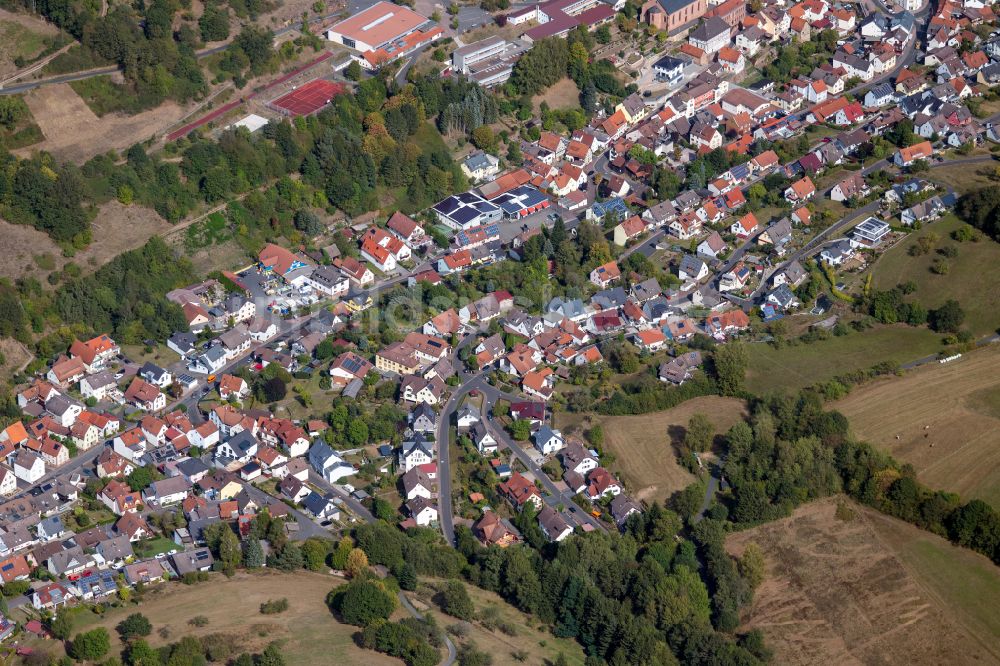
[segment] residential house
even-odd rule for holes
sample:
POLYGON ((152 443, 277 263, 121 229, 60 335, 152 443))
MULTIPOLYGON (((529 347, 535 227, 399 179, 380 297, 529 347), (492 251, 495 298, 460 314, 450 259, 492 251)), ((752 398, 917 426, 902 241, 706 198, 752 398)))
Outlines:
POLYGON ((432 462, 434 460, 433 441, 429 441, 420 433, 414 433, 412 436, 403 442, 398 452, 398 465, 405 473, 416 467, 432 462))
POLYGON ((45 473, 45 463, 41 458, 30 451, 22 449, 15 456, 13 460, 13 470, 16 477, 30 484, 36 483, 45 473))
POLYGON ((709 272, 708 267, 703 260, 694 255, 685 254, 682 259, 678 271, 678 276, 683 281, 691 281, 698 282, 708 276, 709 272))
POLYGON ((636 215, 629 218, 615 227, 613 234, 613 242, 618 246, 623 247, 643 234, 646 230, 645 222, 638 216, 636 215))
POLYGON ((885 237, 891 230, 887 223, 874 217, 870 217, 857 225, 853 230, 850 238, 857 244, 864 247, 875 247, 881 244, 885 237))
POLYGON ((80 359, 89 373, 95 372, 103 368, 105 364, 117 356, 120 352, 118 345, 112 338, 105 334, 103 334, 84 342, 77 340, 70 346, 69 353, 71 357, 80 359))
POLYGON ((418 497, 407 502, 405 506, 410 517, 417 526, 430 526, 438 521, 438 510, 435 504, 430 500, 422 497, 418 497))
POLYGON ((792 233, 792 224, 787 218, 783 218, 764 230, 757 238, 757 245, 767 245, 780 246, 786 243, 791 239, 792 233))
POLYGON ((63 356, 56 360, 52 367, 47 373, 46 378, 50 382, 61 387, 66 387, 76 383, 85 377, 86 373, 86 368, 83 362, 78 358, 70 358, 63 356))
POLYGON ((403 376, 400 386, 400 401, 422 404, 435 405, 439 403, 446 389, 446 385, 438 376, 428 380, 416 375, 403 376))
POLYGON ((141 501, 141 497, 139 493, 132 490, 127 483, 111 479, 98 495, 97 498, 114 513, 120 516, 130 512, 136 511, 141 501))
POLYGON ((533 439, 535 447, 538 451, 544 455, 550 455, 560 450, 565 446, 565 442, 560 431, 553 429, 546 425, 542 425, 533 435, 533 439))
POLYGON ((546 367, 541 369, 529 371, 523 375, 521 385, 522 390, 526 395, 538 398, 542 400, 547 400, 551 398, 554 390, 555 375, 550 368, 546 367))
POLYGON ((841 265, 850 259, 855 255, 855 246, 850 239, 840 239, 823 249, 820 254, 820 261, 835 267, 841 265))
POLYGON ((539 527, 547 539, 551 542, 558 542, 563 540, 573 533, 573 529, 564 517, 558 511, 547 505, 542 507, 538 514, 539 527))
POLYGON ((436 427, 437 416, 433 409, 426 403, 421 403, 412 411, 408 414, 408 420, 410 427, 414 432, 431 433, 435 431, 436 427))
POLYGON ((481 421, 472 425, 469 430, 468 435, 481 455, 491 455, 496 453, 498 449, 498 445, 496 440, 481 421))
POLYGON ((591 501, 595 501, 607 496, 615 496, 620 495, 623 489, 620 483, 609 471, 602 467, 597 467, 588 474, 587 479, 587 487, 585 491, 588 497, 591 501))
POLYGON ((688 43, 710 55, 716 53, 730 42, 732 27, 724 20, 716 16, 712 16, 695 27, 688 35, 688 43))
POLYGON ((679 385, 692 378, 696 369, 701 365, 701 356, 699 351, 692 351, 687 353, 680 355, 660 365, 658 372, 658 378, 663 382, 679 385))
POLYGON ((629 517, 633 515, 641 514, 642 510, 641 506, 626 494, 620 493, 614 497, 609 506, 611 515, 619 529, 623 530, 629 517))
POLYGON ((174 554, 169 557, 177 575, 183 578, 186 574, 211 571, 214 559, 208 548, 203 547, 174 554))
POLYGON ((901 223, 907 226, 912 226, 917 223, 924 223, 932 221, 939 217, 944 213, 946 209, 940 197, 934 196, 926 200, 903 210, 900 214, 901 223))
POLYGON ((499 493, 507 499, 516 509, 521 510, 527 502, 531 502, 537 509, 541 508, 543 502, 540 493, 534 484, 518 472, 514 472, 507 481, 501 482, 498 487, 499 493))
POLYGON ((100 371, 100 372, 84 377, 80 381, 80 390, 81 396, 85 399, 92 397, 98 401, 102 401, 110 398, 113 394, 118 393, 118 387, 113 375, 107 371, 100 371))
POLYGON ((240 401, 250 395, 250 389, 246 381, 241 377, 227 374, 223 374, 219 379, 218 387, 219 395, 222 400, 232 400, 240 401))
POLYGON ((518 538, 515 530, 493 511, 484 511, 482 517, 473 524, 472 530, 474 535, 487 547, 494 545, 504 548, 517 542, 518 538))
POLYGON ((726 250, 727 246, 725 242, 717 231, 712 231, 708 237, 697 246, 697 255, 704 258, 715 259, 726 250))
POLYGON ((401 479, 403 490, 403 495, 406 501, 409 501, 419 497, 426 499, 431 499, 436 497, 436 485, 424 471, 419 467, 415 467, 404 474, 401 479))
POLYGON ((803 202, 811 198, 816 192, 815 186, 809 177, 806 176, 793 183, 785 190, 784 195, 785 199, 792 203, 803 202))
POLYGON ((899 167, 908 167, 920 160, 925 160, 931 157, 934 151, 930 141, 925 141, 910 146, 899 149, 893 157, 894 164, 899 167))
POLYGON ((753 213, 747 213, 730 226, 730 232, 740 238, 748 238, 756 232, 759 228, 759 224, 753 213))
POLYGON ((341 385, 345 385, 356 379, 363 380, 372 369, 373 365, 366 359, 353 352, 348 351, 341 354, 333 361, 330 367, 329 372, 333 382, 341 385))
POLYGON ((599 466, 599 460, 591 451, 577 441, 572 441, 566 446, 561 455, 564 469, 584 476, 592 470, 599 466))
POLYGON ((165 479, 155 481, 142 493, 147 503, 152 503, 161 507, 167 506, 181 502, 187 496, 191 489, 191 484, 184 476, 176 476, 165 479))
POLYGON ((133 586, 139 583, 146 585, 157 583, 167 579, 169 575, 159 559, 151 559, 126 565, 124 568, 124 575, 127 582, 133 586))
POLYGON ((786 284, 793 288, 797 287, 803 283, 809 276, 809 274, 798 261, 793 261, 784 268, 776 273, 773 278, 773 284, 776 286, 786 284))
POLYGON ((166 404, 166 397, 158 387, 136 376, 132 381, 125 393, 125 397, 128 403, 139 409, 146 411, 153 412, 159 411, 165 408, 166 404))
POLYGON ((168 387, 173 381, 172 373, 150 362, 146 362, 138 371, 138 376, 150 383, 162 389, 168 387))
POLYGON ((863 175, 859 172, 855 172, 834 185, 830 192, 830 198, 834 201, 842 202, 851 199, 863 199, 870 191, 863 175))
POLYGON ((612 261, 594 269, 589 276, 590 282, 602 289, 605 289, 613 283, 621 278, 621 272, 616 262, 612 261))

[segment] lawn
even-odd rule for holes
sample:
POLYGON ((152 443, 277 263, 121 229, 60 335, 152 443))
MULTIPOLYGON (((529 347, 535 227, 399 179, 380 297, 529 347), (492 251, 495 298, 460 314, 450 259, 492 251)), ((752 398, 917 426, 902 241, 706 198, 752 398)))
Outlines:
POLYGON ((557 425, 568 432, 585 430, 600 422, 605 438, 604 450, 615 457, 610 466, 612 472, 618 474, 632 496, 639 500, 662 502, 674 492, 685 487, 694 481, 695 477, 678 464, 673 443, 683 440, 684 430, 692 415, 703 412, 715 423, 717 433, 723 433, 739 420, 745 417, 745 406, 742 401, 714 396, 706 396, 687 401, 672 409, 639 416, 602 416, 592 415, 582 418, 577 415, 561 413, 557 414, 557 425))
POLYGON ((358 628, 337 622, 325 605, 325 596, 333 588, 343 583, 342 579, 304 571, 293 573, 262 572, 252 573, 241 571, 229 580, 218 573, 213 575, 210 582, 189 586, 178 583, 161 584, 148 589, 141 604, 110 610, 102 617, 83 611, 75 619, 73 633, 103 625, 112 635, 112 654, 118 654, 122 647, 113 628, 129 613, 142 612, 151 622, 155 631, 146 639, 154 646, 164 645, 186 635, 204 636, 222 634, 234 640, 240 651, 258 651, 272 641, 283 641, 282 651, 288 664, 319 665, 332 663, 363 666, 399 665, 399 661, 373 651, 363 650, 355 645, 352 637, 358 628), (290 603, 289 611, 276 615, 260 615, 258 609, 262 602, 286 597, 290 603), (188 620, 199 615, 206 617, 209 623, 203 627, 193 627, 188 620), (159 633, 164 627, 167 631, 167 639, 159 633))
POLYGON ((1000 349, 996 345, 964 355, 961 359, 944 364, 929 364, 899 377, 885 378, 853 390, 851 394, 831 405, 849 418, 852 431, 856 436, 888 451, 899 460, 913 466, 920 480, 929 486, 959 493, 965 498, 979 498, 1000 509, 1000 388, 996 371, 1000 364, 1000 349), (933 409, 928 408, 929 399, 933 401, 933 409))
POLYGON ((912 281, 917 284, 917 290, 912 297, 929 309, 938 307, 948 299, 956 299, 966 312, 965 326, 977 336, 993 333, 1000 325, 1000 289, 984 289, 984 285, 1000 285, 1000 244, 987 238, 976 242, 958 242, 951 239, 950 233, 964 224, 956 216, 949 215, 937 222, 925 226, 900 243, 883 254, 873 267, 875 288, 885 290, 901 283, 912 281), (941 256, 936 250, 922 256, 910 256, 909 249, 917 238, 931 234, 938 236, 937 248, 955 247, 958 251, 958 257, 946 260, 950 268, 945 276, 931 272, 931 264, 941 256))
POLYGON ((941 348, 941 336, 924 327, 912 327, 900 324, 892 326, 880 326, 864 331, 821 341, 776 349, 769 344, 757 343, 747 345, 749 360, 747 375, 747 389, 758 394, 772 391, 794 391, 848 372, 868 368, 882 361, 894 361, 901 364, 937 353, 941 348))
POLYGON ((985 162, 981 163, 948 165, 937 166, 931 170, 927 176, 932 181, 951 187, 960 195, 987 186, 995 186, 997 182, 993 176, 996 166, 1000 166, 998 162, 985 162))
POLYGON ((142 365, 147 362, 151 362, 161 367, 166 367, 180 360, 180 356, 175 352, 164 345, 158 345, 152 348, 148 353, 144 345, 134 345, 122 344, 121 349, 124 356, 133 362, 142 365))
POLYGON ((540 113, 539 109, 543 101, 546 103, 550 109, 562 109, 579 108, 580 104, 579 96, 580 92, 575 82, 571 79, 567 77, 558 81, 553 85, 546 89, 544 93, 537 95, 532 98, 533 106, 536 114, 540 113))
POLYGON ((838 497, 813 502, 796 510, 791 517, 728 536, 727 549, 738 556, 751 541, 764 550, 766 579, 755 591, 740 631, 755 628, 763 631, 767 645, 774 650, 773 663, 786 665, 837 664, 951 664, 996 663, 1000 657, 1000 618, 995 614, 994 601, 1000 594, 1000 572, 987 559, 915 527, 838 497))
POLYGON ((133 544, 133 548, 139 558, 146 558, 153 557, 158 554, 167 553, 172 550, 180 549, 174 541, 164 537, 158 537, 153 539, 139 541, 133 544))

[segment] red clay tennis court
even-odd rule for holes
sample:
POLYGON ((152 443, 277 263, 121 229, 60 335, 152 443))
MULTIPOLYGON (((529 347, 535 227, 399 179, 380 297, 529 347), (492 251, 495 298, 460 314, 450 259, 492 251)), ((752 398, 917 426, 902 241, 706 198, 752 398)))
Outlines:
POLYGON ((308 115, 317 111, 327 104, 337 95, 343 93, 345 89, 344 85, 321 79, 317 79, 307 83, 292 91, 272 101, 269 105, 284 114, 296 116, 308 115))

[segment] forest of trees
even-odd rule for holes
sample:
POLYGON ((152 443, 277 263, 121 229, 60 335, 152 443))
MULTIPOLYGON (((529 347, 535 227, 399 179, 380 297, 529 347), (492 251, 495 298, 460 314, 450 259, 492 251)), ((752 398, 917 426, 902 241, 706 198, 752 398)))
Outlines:
POLYGON ((732 497, 725 502, 729 518, 738 525, 745 526, 785 517, 801 503, 838 492, 845 492, 858 501, 947 538, 960 545, 976 550, 1000 565, 1000 513, 979 499, 963 503, 958 495, 929 489, 918 482, 912 466, 901 465, 890 456, 866 443, 855 441, 849 437, 847 419, 838 412, 823 410, 821 397, 810 390, 794 396, 776 396, 752 401, 750 424, 738 423, 728 431, 725 476, 733 488, 732 497))
POLYGON ((752 596, 752 585, 738 570, 735 561, 720 550, 722 533, 712 521, 703 521, 692 539, 677 539, 683 525, 675 513, 654 505, 646 514, 632 518, 625 534, 593 533, 542 547, 483 548, 465 526, 457 529, 458 550, 442 545, 438 533, 417 527, 405 535, 384 522, 358 526, 353 537, 372 564, 385 566, 399 578, 408 566, 421 575, 452 578, 463 575, 479 587, 497 592, 511 604, 552 626, 554 635, 576 639, 589 655, 587 664, 756 664, 767 658, 758 635, 741 635, 735 641, 713 628, 735 629, 734 603, 746 603, 752 596))
POLYGON ((989 236, 994 240, 1000 242, 1000 186, 989 186, 963 194, 957 201, 956 212, 961 219, 989 236))

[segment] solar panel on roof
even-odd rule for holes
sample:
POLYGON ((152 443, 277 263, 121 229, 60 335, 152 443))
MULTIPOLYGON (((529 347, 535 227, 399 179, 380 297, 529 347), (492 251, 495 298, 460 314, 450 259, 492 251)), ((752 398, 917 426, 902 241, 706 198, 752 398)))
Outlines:
POLYGON ((452 214, 453 219, 454 219, 462 224, 468 223, 478 217, 478 212, 473 209, 467 208, 461 208, 452 214))

